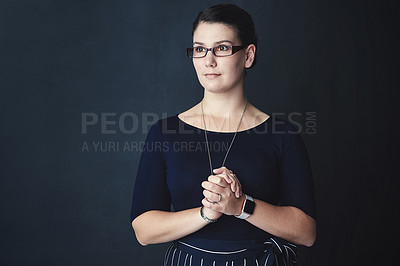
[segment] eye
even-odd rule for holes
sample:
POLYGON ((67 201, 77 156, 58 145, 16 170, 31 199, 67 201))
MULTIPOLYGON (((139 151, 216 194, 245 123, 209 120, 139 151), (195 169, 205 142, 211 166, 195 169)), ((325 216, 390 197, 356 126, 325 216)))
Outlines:
POLYGON ((218 51, 227 51, 231 48, 229 46, 225 45, 219 45, 217 48, 218 51))
POLYGON ((199 46, 198 47, 194 47, 194 51, 198 53, 204 52, 206 49, 206 48, 199 46))

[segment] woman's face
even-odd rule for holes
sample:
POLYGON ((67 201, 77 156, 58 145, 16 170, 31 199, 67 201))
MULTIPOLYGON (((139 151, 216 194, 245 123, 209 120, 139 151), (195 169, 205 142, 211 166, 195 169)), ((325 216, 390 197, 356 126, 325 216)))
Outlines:
MULTIPOLYGON (((249 67, 246 63, 246 53, 247 49, 243 49, 230 56, 222 57, 217 57, 210 51, 208 51, 206 57, 200 58, 193 58, 193 62, 200 84, 207 90, 211 92, 218 93, 225 92, 231 90, 243 88, 243 83, 245 67, 249 67)), ((236 35, 236 32, 230 27, 221 23, 210 23, 200 22, 193 35, 193 47, 201 46, 207 48, 211 48, 220 45, 242 45, 236 35)))

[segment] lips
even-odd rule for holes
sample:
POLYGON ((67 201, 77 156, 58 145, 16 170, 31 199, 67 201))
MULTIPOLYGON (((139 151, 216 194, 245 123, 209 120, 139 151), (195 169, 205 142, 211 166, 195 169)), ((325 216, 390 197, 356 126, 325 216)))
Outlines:
POLYGON ((207 73, 206 72, 205 77, 209 79, 213 79, 218 77, 222 74, 212 73, 207 73))

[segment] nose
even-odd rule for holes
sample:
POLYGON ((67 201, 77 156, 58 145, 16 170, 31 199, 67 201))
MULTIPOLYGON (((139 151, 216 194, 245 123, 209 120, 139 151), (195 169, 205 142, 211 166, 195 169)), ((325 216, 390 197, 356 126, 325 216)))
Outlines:
POLYGON ((208 67, 215 67, 217 64, 215 58, 216 60, 216 58, 212 51, 208 51, 205 57, 204 58, 205 62, 205 66, 208 67))

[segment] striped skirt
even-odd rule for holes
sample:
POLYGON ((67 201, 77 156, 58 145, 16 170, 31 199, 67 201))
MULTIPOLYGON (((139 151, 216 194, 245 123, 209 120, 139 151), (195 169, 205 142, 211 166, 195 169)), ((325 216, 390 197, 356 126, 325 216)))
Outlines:
POLYGON ((279 238, 273 237, 264 242, 250 241, 225 241, 202 239, 187 238, 173 242, 166 251, 164 259, 164 266, 279 266, 290 266, 296 264, 296 246, 279 238))

